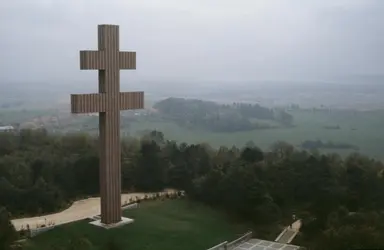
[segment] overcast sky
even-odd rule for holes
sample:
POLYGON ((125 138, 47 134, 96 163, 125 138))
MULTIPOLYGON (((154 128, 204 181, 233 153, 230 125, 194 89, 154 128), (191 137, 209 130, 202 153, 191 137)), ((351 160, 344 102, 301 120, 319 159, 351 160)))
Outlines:
POLYGON ((137 51, 137 71, 123 71, 122 79, 147 79, 226 80, 301 79, 315 79, 331 75, 366 74, 382 74, 384 70, 384 0, 0 0, 0 79, 13 81, 46 82, 56 82, 60 84, 96 79, 97 73, 93 71, 79 71, 79 50, 97 48, 97 24, 120 24, 120 49, 137 51))

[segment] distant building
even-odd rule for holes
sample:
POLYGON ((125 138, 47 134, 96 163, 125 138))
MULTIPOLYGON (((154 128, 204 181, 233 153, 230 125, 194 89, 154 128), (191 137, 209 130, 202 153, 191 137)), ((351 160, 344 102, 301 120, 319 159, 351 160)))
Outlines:
POLYGON ((20 123, 19 129, 22 130, 26 130, 24 129, 31 130, 35 130, 39 128, 39 126, 34 122, 26 122, 21 124, 20 123))
POLYGON ((15 130, 16 129, 12 126, 0 126, 0 132, 14 132, 15 130))

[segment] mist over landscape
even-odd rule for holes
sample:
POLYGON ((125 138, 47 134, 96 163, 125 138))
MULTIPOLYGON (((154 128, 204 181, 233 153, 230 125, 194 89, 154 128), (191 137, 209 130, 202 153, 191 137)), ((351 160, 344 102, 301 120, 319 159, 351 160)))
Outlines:
POLYGON ((204 250, 222 242, 232 241, 234 250, 269 245, 269 249, 307 249, 323 250, 383 248, 384 202, 384 132, 384 0, 238 0, 124 0, 20 0, 0 2, 0 249, 125 249, 204 250), (98 24, 115 24, 120 26, 120 51, 136 51, 136 70, 120 70, 120 92, 144 91, 144 108, 120 111, 122 206, 134 206, 134 210, 124 210, 123 215, 134 218, 134 222, 118 230, 97 231, 87 223, 99 218, 100 205, 89 197, 100 197, 100 143, 99 113, 71 114, 71 94, 98 93, 98 74, 96 70, 80 70, 79 50, 97 50, 97 28, 98 24), (50 232, 40 233, 41 228, 46 228, 50 232))
POLYGON ((121 50, 135 50, 138 54, 137 71, 121 71, 122 90, 145 90, 151 97, 188 96, 210 99, 263 102, 273 106, 292 102, 307 105, 315 99, 316 104, 321 104, 323 98, 333 107, 346 106, 356 108, 380 108, 379 94, 383 80, 384 54, 381 48, 384 35, 381 27, 384 4, 378 0, 361 1, 357 0, 315 1, 305 3, 298 1, 241 1, 235 4, 230 1, 154 1, 97 1, 93 3, 85 1, 17 1, 2 3, 0 19, 5 25, 1 25, 2 38, 0 42, 2 56, 0 80, 4 94, 11 87, 34 96, 35 91, 60 96, 60 100, 77 91, 86 92, 97 90, 97 76, 93 71, 86 72, 78 70, 78 50, 83 49, 97 49, 94 24, 101 23, 121 23, 121 50))
POLYGON ((383 80, 384 54, 381 48, 384 36, 382 27, 384 4, 378 0, 361 1, 357 0, 317 1, 305 3, 296 0, 283 2, 262 0, 256 1, 241 1, 235 4, 231 1, 140 1, 75 1, 57 1, 40 0, 36 1, 17 1, 2 3, 0 21, 6 25, 1 25, 2 38, 0 42, 2 56, 0 78, 2 93, 6 95, 15 88, 15 95, 28 94, 40 98, 43 93, 51 96, 59 96, 60 100, 77 91, 86 92, 97 90, 97 76, 93 71, 86 72, 78 70, 78 50, 83 49, 96 49, 95 23, 121 23, 121 49, 138 51, 137 71, 121 71, 122 90, 144 90, 154 99, 172 96, 181 96, 232 101, 263 102, 269 105, 297 103, 307 106, 314 100, 317 106, 325 98, 331 107, 380 108, 381 84, 383 80))

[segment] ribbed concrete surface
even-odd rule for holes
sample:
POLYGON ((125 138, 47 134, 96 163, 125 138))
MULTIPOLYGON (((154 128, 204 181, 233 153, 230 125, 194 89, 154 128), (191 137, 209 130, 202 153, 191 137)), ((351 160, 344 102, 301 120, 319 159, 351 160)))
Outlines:
MULTIPOLYGON (((107 101, 107 93, 96 93, 92 94, 71 94, 71 113, 89 113, 102 112, 106 112, 107 101)), ((144 92, 123 92, 118 94, 119 102, 119 110, 139 109, 144 106, 144 92)))
POLYGON ((101 222, 105 224, 115 223, 121 220, 121 201, 120 196, 121 192, 120 125, 120 110, 133 109, 140 109, 144 107, 144 92, 134 92, 120 93, 120 69, 136 69, 136 52, 119 52, 119 27, 115 25, 98 25, 98 51, 80 51, 80 69, 99 69, 99 94, 71 95, 71 109, 72 113, 82 113, 99 112, 100 160, 100 185, 101 207, 101 222))

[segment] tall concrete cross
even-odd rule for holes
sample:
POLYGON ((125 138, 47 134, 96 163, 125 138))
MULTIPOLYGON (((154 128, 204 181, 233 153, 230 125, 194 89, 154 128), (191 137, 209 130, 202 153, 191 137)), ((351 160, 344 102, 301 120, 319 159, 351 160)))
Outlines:
POLYGON ((119 52, 119 26, 115 25, 98 25, 98 51, 80 51, 80 68, 86 70, 98 70, 99 86, 99 93, 91 94, 71 94, 71 113, 88 113, 99 112, 100 163, 99 168, 101 207, 101 223, 106 224, 113 224, 121 221, 121 160, 120 137, 120 110, 137 109, 142 109, 144 106, 144 92, 120 92, 120 69, 136 69, 136 52, 119 52))

